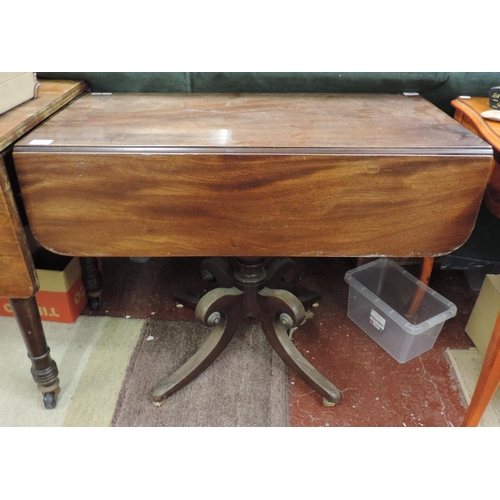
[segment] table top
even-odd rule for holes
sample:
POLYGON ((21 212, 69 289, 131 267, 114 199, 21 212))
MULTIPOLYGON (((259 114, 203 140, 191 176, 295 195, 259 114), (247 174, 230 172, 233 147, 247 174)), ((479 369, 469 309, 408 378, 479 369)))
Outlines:
POLYGON ((41 81, 37 97, 18 106, 0 116, 0 150, 3 154, 0 159, 0 297, 15 298, 29 298, 38 290, 38 284, 34 266, 19 216, 4 162, 7 148, 13 145, 15 141, 39 124, 45 119, 68 103, 88 87, 87 83, 80 81, 41 81))
POLYGON ((87 95, 78 100, 17 145, 19 151, 35 140, 33 146, 45 143, 47 150, 81 150, 87 148, 98 150, 117 151, 138 148, 151 148, 170 151, 183 149, 216 152, 244 151, 313 153, 365 152, 372 154, 379 150, 389 154, 461 154, 488 154, 490 147, 459 125, 453 119, 419 96, 364 94, 135 94, 87 95))
POLYGON ((474 226, 492 162, 492 147, 420 96, 359 94, 115 94, 83 96, 17 143, 13 157, 31 227, 40 244, 61 254, 86 256, 427 256, 451 252, 466 241, 474 226))
POLYGON ((26 102, 0 115, 0 151, 2 151, 11 145, 18 139, 83 92, 88 89, 88 85, 85 81, 53 80, 40 80, 37 97, 26 102))
POLYGON ((491 213, 500 219, 500 122, 485 119, 481 115, 482 112, 490 110, 488 98, 478 97, 472 97, 466 98, 462 97, 451 102, 455 109, 455 119, 490 144, 495 150, 494 156, 495 160, 484 195, 484 202, 491 213))
POLYGON ((488 98, 480 97, 476 97, 464 98, 462 97, 452 101, 452 105, 458 110, 466 115, 472 122, 480 136, 498 151, 500 151, 500 122, 484 119, 481 115, 482 112, 490 110, 488 98))

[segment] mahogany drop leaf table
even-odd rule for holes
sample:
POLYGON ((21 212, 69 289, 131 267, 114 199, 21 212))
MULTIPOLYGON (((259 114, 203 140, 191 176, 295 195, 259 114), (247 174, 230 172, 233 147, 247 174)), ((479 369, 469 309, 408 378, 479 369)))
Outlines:
POLYGON ((213 331, 205 343, 191 359, 152 391, 152 399, 159 404, 202 372, 223 351, 243 317, 257 319, 273 348, 288 365, 331 404, 340 402, 340 391, 298 352, 287 333, 290 328, 300 325, 305 313, 303 304, 290 289, 270 288, 265 263, 268 258, 364 256, 435 256, 451 252, 466 241, 474 226, 492 163, 491 147, 420 96, 361 94, 152 94, 84 95, 19 142, 13 155, 30 224, 40 244, 58 253, 84 257, 115 256, 147 256, 238 258, 231 286, 213 288, 196 303, 196 317, 213 331))

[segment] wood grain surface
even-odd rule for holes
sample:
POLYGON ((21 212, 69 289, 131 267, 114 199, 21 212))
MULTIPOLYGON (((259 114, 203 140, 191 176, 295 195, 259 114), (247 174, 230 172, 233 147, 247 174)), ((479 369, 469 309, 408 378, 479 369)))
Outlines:
POLYGON ((442 153, 468 149, 485 149, 486 144, 460 126, 457 122, 421 97, 408 97, 401 95, 348 94, 150 94, 85 95, 19 143, 19 147, 29 145, 32 139, 51 140, 50 148, 100 149, 141 147, 164 148, 209 148, 226 151, 245 148, 272 151, 282 148, 291 148, 297 153, 317 148, 327 153, 330 148, 373 152, 374 148, 386 152, 407 150, 428 151, 436 149, 442 153))
POLYGON ((198 155, 150 154, 16 153, 15 161, 32 230, 42 245, 54 251, 70 255, 149 256, 325 256, 360 255, 423 256, 450 252, 466 241, 474 225, 491 164, 491 157, 388 157, 309 155, 198 155))
POLYGON ((88 88, 88 83, 81 81, 58 81, 40 80, 40 84, 37 97, 22 104, 5 113, 0 115, 0 150, 1 152, 56 111, 65 105, 88 88))
POLYGON ((38 283, 32 259, 28 249, 26 237, 20 220, 12 191, 7 174, 2 155, 0 155, 0 297, 7 298, 28 298, 35 294, 38 289, 38 283))
POLYGON ((391 95, 219 94, 203 95, 149 94, 117 94, 106 96, 85 95, 16 144, 14 157, 30 224, 39 242, 53 251, 70 255, 121 256, 374 256, 424 256, 448 253, 464 243, 473 228, 492 162, 492 147, 422 98, 391 95), (48 146, 32 145, 33 139, 52 141, 48 146))
POLYGON ((452 101, 452 105, 456 110, 454 119, 482 138, 498 151, 500 151, 500 122, 484 119, 481 115, 482 112, 490 110, 488 98, 476 97, 472 97, 468 99, 460 98, 452 101))
POLYGON ((480 114, 484 111, 490 110, 488 98, 472 97, 468 99, 460 98, 451 102, 455 109, 455 119, 462 125, 489 143, 494 149, 494 164, 492 168, 485 192, 484 199, 486 206, 495 216, 500 218, 500 122, 493 121, 484 119, 480 114))
POLYGON ((6 150, 25 134, 88 88, 87 83, 80 81, 41 81, 37 97, 18 106, 0 116, 0 174, 0 297, 21 299, 28 298, 35 294, 38 289, 38 282, 34 266, 19 215, 3 158, 3 154, 12 154, 6 150))

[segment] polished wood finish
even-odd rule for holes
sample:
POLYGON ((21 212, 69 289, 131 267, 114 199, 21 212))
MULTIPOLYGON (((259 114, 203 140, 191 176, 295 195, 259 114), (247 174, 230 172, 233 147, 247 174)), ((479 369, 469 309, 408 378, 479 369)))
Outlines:
POLYGON ((474 225, 491 163, 490 157, 357 157, 254 155, 90 155, 83 153, 22 153, 14 156, 31 228, 40 243, 53 251, 71 255, 126 256, 132 251, 136 256, 338 256, 353 255, 423 256, 451 252, 466 241, 474 225), (442 203, 452 192, 454 203, 442 203))
POLYGON ((326 153, 330 147, 338 154, 339 150, 346 149, 348 153, 365 151, 371 154, 378 150, 384 153, 429 152, 436 150, 440 153, 461 151, 465 148, 484 150, 486 145, 467 133, 451 118, 421 97, 407 97, 400 95, 360 94, 129 94, 88 95, 78 100, 31 136, 19 144, 25 146, 33 139, 54 140, 49 149, 64 148, 82 148, 112 152, 114 148, 189 148, 211 148, 221 152, 246 149, 274 152, 278 149, 292 148, 297 154, 308 153, 317 148, 326 153))
POLYGON ((462 426, 469 427, 473 427, 478 425, 487 407, 494 395, 500 385, 500 313, 496 321, 488 347, 478 381, 469 406, 463 421, 462 426))
POLYGON ((472 97, 467 99, 463 98, 459 98, 452 101, 452 104, 455 109, 455 119, 470 130, 481 137, 498 151, 500 151, 500 122, 484 119, 481 115, 482 112, 490 110, 488 98, 476 97, 472 97))
POLYGON ((17 209, 2 154, 0 157, 0 283, 0 297, 9 298, 28 298, 34 295, 38 289, 38 281, 33 262, 30 254, 26 237, 17 209))
POLYGON ((214 94, 208 95, 120 94, 109 96, 85 96, 16 145, 15 160, 30 223, 37 238, 47 248, 69 255, 127 256, 216 256, 430 256, 451 252, 464 243, 472 231, 491 166, 491 148, 422 98, 392 95, 214 94), (32 139, 53 140, 49 146, 30 146, 32 139))
POLYGON ((55 80, 40 80, 37 97, 22 104, 1 115, 0 116, 0 150, 4 150, 47 118, 52 115, 89 88, 85 81, 55 80))
POLYGON ((489 110, 489 98, 472 97, 468 99, 459 98, 451 102, 455 109, 455 118, 457 121, 490 144, 494 149, 494 163, 485 193, 484 199, 487 207, 495 216, 500 217, 500 122, 493 121, 484 119, 481 115, 482 112, 489 110))

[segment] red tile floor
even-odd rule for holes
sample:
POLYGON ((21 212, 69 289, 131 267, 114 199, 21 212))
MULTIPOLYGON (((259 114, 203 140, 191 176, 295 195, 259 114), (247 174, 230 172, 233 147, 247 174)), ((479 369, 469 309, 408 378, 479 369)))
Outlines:
MULTIPOLYGON (((397 362, 362 331, 347 316, 348 286, 344 279, 345 272, 357 265, 352 258, 309 258, 295 260, 303 285, 322 294, 318 307, 312 308, 313 317, 293 333, 294 342, 307 359, 342 391, 342 402, 334 407, 325 407, 320 396, 295 375, 291 374, 290 397, 290 425, 297 427, 331 426, 372 427, 428 427, 459 426, 465 413, 466 405, 453 370, 446 354, 445 349, 468 349, 474 346, 464 330, 478 294, 469 287, 461 271, 441 270, 435 265, 429 286, 455 304, 458 310, 457 316, 446 322, 432 350, 403 364, 397 362)), ((178 309, 172 293, 179 290, 200 291, 199 258, 154 258, 145 263, 137 263, 125 258, 104 258, 102 264, 105 281, 101 310, 96 314, 123 317, 195 321, 194 312, 186 308, 178 309)), ((409 266, 405 268, 416 275, 419 266, 409 266)), ((86 308, 85 314, 94 314, 86 308)))

